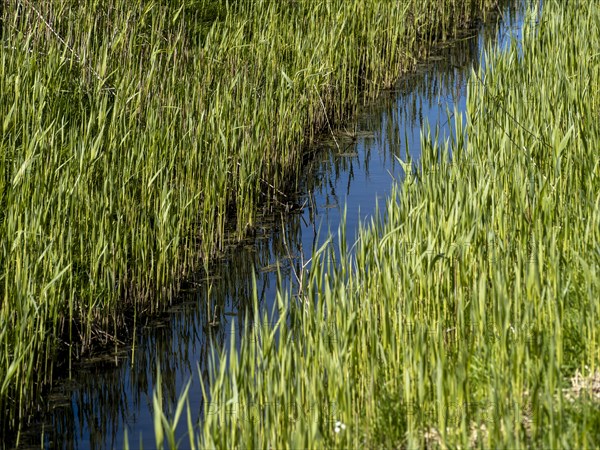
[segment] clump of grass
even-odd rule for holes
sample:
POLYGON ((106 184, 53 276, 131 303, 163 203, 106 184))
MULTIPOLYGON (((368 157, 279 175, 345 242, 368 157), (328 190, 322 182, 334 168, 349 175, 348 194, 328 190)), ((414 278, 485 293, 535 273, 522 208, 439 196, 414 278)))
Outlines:
MULTIPOLYGON (((272 327, 256 311, 255 325, 241 343, 239 353, 234 346, 213 370, 202 422, 194 443, 199 448, 411 448, 429 446, 447 448, 596 448, 600 443, 596 426, 600 419, 596 389, 599 359, 600 281, 600 167, 595 149, 600 146, 600 122, 596 120, 599 94, 600 67, 595 60, 600 43, 600 8, 588 2, 565 8, 560 2, 547 1, 539 26, 527 19, 520 50, 515 44, 504 53, 489 51, 487 72, 473 73, 469 93, 465 143, 460 133, 452 144, 452 162, 438 154, 449 155, 450 143, 441 148, 425 139, 418 179, 407 162, 406 179, 388 201, 385 218, 377 218, 360 232, 353 254, 324 247, 315 255, 299 300, 284 292, 279 295, 280 321, 272 327)), ((461 116, 456 114, 456 129, 462 129, 461 116)))
POLYGON ((0 79, 0 330, 0 421, 13 430, 54 373, 56 349, 69 348, 67 364, 95 344, 112 345, 120 332, 132 325, 126 318, 159 311, 176 295, 179 279, 222 249, 226 222, 233 222, 240 236, 254 226, 256 205, 266 204, 295 184, 304 146, 323 128, 345 120, 365 98, 371 98, 423 55, 432 40, 472 21, 488 0, 379 2, 374 0, 293 1, 214 1, 164 2, 112 0, 23 1, 1 2, 0 79))

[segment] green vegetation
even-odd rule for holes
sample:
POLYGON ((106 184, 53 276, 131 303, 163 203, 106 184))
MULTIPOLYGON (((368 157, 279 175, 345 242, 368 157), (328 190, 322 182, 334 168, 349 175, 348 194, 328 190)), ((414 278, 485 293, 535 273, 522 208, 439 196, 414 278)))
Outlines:
POLYGON ((200 260, 206 261, 222 249, 227 222, 241 235, 254 227, 258 205, 268 209, 286 201, 283 193, 295 184, 303 149, 319 130, 348 118, 365 98, 370 98, 415 63, 434 39, 449 36, 474 18, 486 0, 423 0, 383 1, 369 0, 225 1, 154 2, 147 0, 24 0, 17 2, 2 0, 0 55, 0 315, 0 423, 13 430, 54 374, 57 351, 68 348, 68 361, 97 344, 111 344, 124 328, 135 328, 138 316, 162 310, 177 291, 179 282, 200 260))
MULTIPOLYGON (((315 254, 300 299, 283 292, 278 299, 282 320, 273 326, 257 315, 246 337, 214 366, 200 430, 192 430, 195 448, 524 448, 598 448, 600 444, 600 246, 600 164, 597 151, 600 146, 600 8, 594 2, 565 5, 547 0, 538 26, 532 14, 525 26, 522 45, 488 55, 488 72, 473 74, 468 96, 467 143, 461 133, 452 147, 452 162, 437 158, 440 150, 448 155, 450 143, 441 149, 427 140, 415 175, 407 164, 408 177, 388 201, 385 218, 375 220, 361 231, 353 254, 348 254, 342 231, 339 258, 329 245, 315 254)), ((157 440, 173 438, 174 421, 157 413, 157 440)), ((185 395, 179 404, 180 420, 185 423, 185 395)), ((457 113, 456 129, 463 129, 457 113)))

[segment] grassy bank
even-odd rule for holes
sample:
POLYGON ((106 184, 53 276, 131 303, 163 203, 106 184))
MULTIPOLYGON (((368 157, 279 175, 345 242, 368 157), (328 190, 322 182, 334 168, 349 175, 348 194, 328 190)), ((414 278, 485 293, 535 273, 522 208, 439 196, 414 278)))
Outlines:
MULTIPOLYGON (((567 7, 556 1, 546 1, 540 25, 525 25, 522 47, 488 56, 489 72, 474 74, 469 89, 467 124, 468 142, 458 141, 452 146, 453 162, 438 163, 438 147, 425 143, 419 176, 409 176, 388 201, 386 217, 362 229, 353 256, 342 250, 336 265, 331 249, 316 255, 300 300, 283 293, 280 299, 284 319, 275 326, 265 323, 242 341, 239 353, 232 344, 228 368, 224 359, 213 375, 203 423, 191 441, 198 448, 404 448, 427 447, 456 448, 597 448, 600 444, 600 334, 600 166, 597 150, 600 146, 600 32, 600 9, 597 4, 581 2, 567 7)), ((171 426, 157 414, 157 438, 169 438, 171 426)), ((185 401, 181 402, 182 419, 185 423, 185 401)))
POLYGON ((206 260, 222 248, 226 222, 241 234, 252 229, 259 204, 266 209, 286 202, 285 189, 294 186, 303 148, 319 130, 346 119, 365 98, 370 98, 412 65, 434 38, 448 36, 473 18, 485 0, 403 1, 346 0, 312 1, 191 1, 187 2, 22 0, 1 2, 0 83, 0 343, 0 421, 12 429, 54 374, 56 350, 69 347, 69 362, 95 343, 111 343, 124 327, 133 325, 124 318, 160 311, 177 290, 177 281, 191 271, 201 255, 206 260))

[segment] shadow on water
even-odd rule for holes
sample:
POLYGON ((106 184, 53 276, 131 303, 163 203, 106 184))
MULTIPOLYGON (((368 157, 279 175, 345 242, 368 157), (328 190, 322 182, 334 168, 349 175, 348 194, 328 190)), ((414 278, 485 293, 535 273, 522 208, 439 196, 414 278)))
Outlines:
MULTIPOLYGON (((164 317, 139 330, 134 344, 120 349, 113 355, 84 361, 78 365, 70 380, 62 380, 50 393, 43 422, 32 427, 22 437, 23 447, 33 445, 54 448, 122 448, 126 429, 131 448, 154 448, 152 400, 157 364, 161 368, 163 404, 173 406, 188 380, 194 379, 189 392, 190 405, 196 418, 200 417, 203 399, 198 374, 207 380, 207 365, 212 349, 229 349, 233 331, 239 343, 245 315, 253 304, 253 282, 255 278, 260 307, 267 311, 273 310, 280 271, 283 289, 293 288, 296 274, 315 248, 322 245, 329 231, 336 233, 344 216, 348 239, 352 241, 360 222, 376 213, 376 202, 383 206, 394 181, 405 177, 399 160, 419 160, 422 127, 429 125, 433 134, 437 131, 438 139, 450 138, 454 121, 448 111, 464 112, 466 108, 466 91, 471 71, 482 65, 481 51, 492 45, 505 48, 523 23, 524 5, 504 8, 500 22, 493 21, 467 33, 459 40, 437 48, 426 63, 420 64, 415 72, 402 77, 394 89, 383 93, 375 104, 365 107, 354 124, 325 138, 304 170, 304 180, 295 202, 305 207, 295 214, 265 218, 252 238, 229 249, 223 260, 214 263, 208 272, 188 281, 183 292, 184 299, 164 317)), ((177 430, 182 438, 187 432, 187 425, 181 423, 177 430)))

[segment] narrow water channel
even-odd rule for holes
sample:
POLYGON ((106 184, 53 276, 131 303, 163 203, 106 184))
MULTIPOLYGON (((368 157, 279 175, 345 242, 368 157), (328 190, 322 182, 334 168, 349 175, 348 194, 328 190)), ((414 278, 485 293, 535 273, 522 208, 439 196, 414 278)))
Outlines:
MULTIPOLYGON (((214 265, 207 276, 202 274, 187 283, 183 301, 163 319, 139 331, 134 345, 121 348, 117 354, 87 360, 78 365, 70 380, 61 381, 51 393, 43 421, 27 430, 23 438, 23 447, 70 448, 122 448, 126 429, 131 449, 155 447, 152 408, 152 399, 157 363, 161 367, 164 404, 174 404, 179 394, 190 378, 194 380, 189 395, 192 411, 198 418, 202 409, 202 397, 198 374, 206 378, 207 357, 212 348, 229 349, 232 326, 239 332, 246 306, 252 305, 253 277, 255 272, 260 306, 270 311, 275 301, 278 268, 284 283, 294 283, 294 274, 311 255, 312 249, 324 242, 328 232, 337 233, 345 210, 347 239, 352 240, 361 221, 369 220, 376 210, 376 203, 383 207, 395 179, 401 182, 404 174, 398 160, 419 159, 421 144, 421 131, 426 124, 444 141, 455 131, 448 111, 465 112, 467 87, 471 70, 482 66, 481 52, 490 46, 505 47, 513 36, 517 38, 524 19, 525 6, 512 4, 504 8, 499 18, 465 34, 462 39, 436 49, 433 55, 412 74, 402 77, 393 90, 383 93, 378 100, 361 111, 356 122, 323 141, 304 170, 304 180, 295 202, 305 207, 295 214, 265 219, 252 239, 231 249, 223 260, 214 265)), ((188 430, 182 422, 178 428, 182 437, 188 430)))

